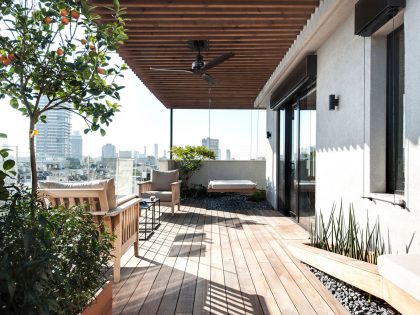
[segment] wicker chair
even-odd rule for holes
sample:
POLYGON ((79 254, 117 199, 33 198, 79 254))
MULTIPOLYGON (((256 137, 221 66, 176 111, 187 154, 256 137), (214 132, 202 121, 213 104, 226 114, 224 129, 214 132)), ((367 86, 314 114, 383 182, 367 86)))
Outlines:
POLYGON ((115 188, 114 179, 109 180, 105 180, 82 183, 71 183, 67 184, 55 182, 39 182, 40 188, 38 191, 39 196, 48 202, 53 205, 61 204, 67 207, 86 204, 89 205, 88 211, 94 216, 95 221, 103 220, 109 232, 114 234, 113 249, 111 253, 114 257, 114 264, 113 268, 114 282, 119 282, 120 278, 121 256, 134 244, 134 254, 138 257, 139 243, 139 205, 140 199, 135 196, 127 196, 117 200, 115 196, 115 188))
POLYGON ((150 198, 152 195, 160 199, 161 205, 170 206, 172 211, 172 216, 174 213, 174 209, 175 205, 178 205, 178 212, 180 209, 180 192, 181 182, 179 179, 179 170, 167 171, 160 171, 152 170, 151 179, 150 181, 142 182, 139 183, 139 195, 143 198, 150 198))

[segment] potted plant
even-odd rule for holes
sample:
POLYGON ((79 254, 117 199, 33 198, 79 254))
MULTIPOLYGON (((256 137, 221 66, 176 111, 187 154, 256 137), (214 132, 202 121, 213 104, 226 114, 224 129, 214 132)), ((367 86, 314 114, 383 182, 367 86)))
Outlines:
MULTIPOLYGON (((112 314, 112 287, 105 275, 111 256, 110 252, 113 238, 106 232, 103 224, 94 222, 92 216, 81 206, 65 209, 61 207, 48 207, 35 197, 27 188, 6 183, 14 176, 14 161, 9 158, 7 149, 0 149, 0 309, 2 314, 77 314, 81 312, 86 315, 95 314, 112 314)), ((5 138, 4 133, 0 137, 5 138)))
POLYGON ((112 307, 112 289, 108 286, 103 287, 107 280, 105 275, 111 256, 112 238, 104 229, 102 224, 97 225, 90 214, 81 206, 66 209, 62 206, 54 207, 47 207, 33 196, 30 191, 22 187, 15 187, 15 190, 0 208, 0 308, 3 314, 77 314, 81 312, 90 304, 94 307, 102 307, 98 301, 112 307), (104 292, 108 299, 105 303, 98 296, 98 290, 104 292))

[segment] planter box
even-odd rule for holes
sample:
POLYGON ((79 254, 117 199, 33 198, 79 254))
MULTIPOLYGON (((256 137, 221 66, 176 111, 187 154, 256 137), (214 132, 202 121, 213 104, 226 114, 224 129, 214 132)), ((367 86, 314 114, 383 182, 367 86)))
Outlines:
POLYGON ((112 315, 112 282, 109 281, 96 293, 95 298, 91 302, 87 308, 80 314, 85 315, 112 315))
POLYGON ((298 242, 288 242, 287 245, 290 252, 299 260, 349 284, 375 296, 386 301, 390 305, 403 314, 420 314, 420 301, 418 301, 408 294, 388 281, 379 274, 377 266, 369 263, 344 256, 313 247, 309 245, 298 242))

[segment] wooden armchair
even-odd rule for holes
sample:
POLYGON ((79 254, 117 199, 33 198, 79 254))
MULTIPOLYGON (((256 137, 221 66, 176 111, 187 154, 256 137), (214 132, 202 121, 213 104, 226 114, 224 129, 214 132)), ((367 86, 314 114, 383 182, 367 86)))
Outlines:
POLYGON ((160 199, 161 205, 170 206, 172 211, 172 216, 174 213, 174 209, 175 205, 178 205, 178 212, 180 209, 180 200, 181 182, 179 179, 179 170, 169 171, 165 172, 161 171, 152 170, 151 179, 150 181, 142 182, 139 183, 139 196, 143 198, 150 198, 152 195, 160 199))
POLYGON ((115 186, 113 180, 105 180, 83 183, 67 184, 52 182, 40 182, 40 189, 37 191, 40 197, 46 199, 53 205, 61 204, 67 207, 86 204, 89 206, 88 210, 94 217, 95 221, 103 220, 109 232, 115 236, 113 243, 113 249, 111 253, 114 257, 114 264, 113 268, 114 282, 120 282, 120 276, 121 258, 131 245, 134 245, 134 254, 138 257, 139 229, 139 203, 141 199, 135 196, 128 196, 118 200, 115 197, 115 186))

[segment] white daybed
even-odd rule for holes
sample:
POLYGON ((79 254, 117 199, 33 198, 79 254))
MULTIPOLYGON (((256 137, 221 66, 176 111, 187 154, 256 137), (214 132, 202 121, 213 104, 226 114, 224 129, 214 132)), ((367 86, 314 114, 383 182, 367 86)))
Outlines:
POLYGON ((244 194, 248 193, 252 193, 256 191, 257 191, 257 184, 249 180, 211 180, 208 185, 208 192, 220 192, 218 193, 233 192, 244 193, 244 194))

